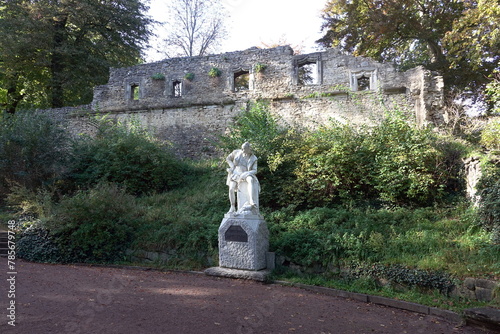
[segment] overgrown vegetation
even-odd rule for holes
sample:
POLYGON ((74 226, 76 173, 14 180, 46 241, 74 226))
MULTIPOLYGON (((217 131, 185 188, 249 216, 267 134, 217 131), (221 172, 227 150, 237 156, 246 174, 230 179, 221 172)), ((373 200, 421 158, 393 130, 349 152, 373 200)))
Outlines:
POLYGON ((498 276, 500 272, 500 247, 491 242, 489 233, 481 229, 473 219, 473 212, 462 207, 455 209, 422 208, 418 209, 399 208, 393 209, 339 208, 318 208, 296 212, 291 208, 274 211, 266 216, 270 227, 273 247, 279 254, 283 254, 287 261, 303 267, 330 269, 350 268, 357 270, 361 267, 370 268, 374 265, 392 266, 397 265, 403 267, 437 272, 442 271, 458 276, 477 275, 488 277, 498 276))
MULTIPOLYGON (((383 123, 370 127, 358 127, 333 122, 315 130, 292 128, 270 114, 264 102, 256 102, 238 118, 229 134, 220 138, 219 146, 227 152, 250 140, 259 159, 259 179, 262 185, 261 205, 270 230, 271 246, 284 266, 276 273, 277 277, 305 279, 303 275, 313 275, 325 285, 349 284, 350 289, 362 288, 381 289, 377 282, 386 281, 393 287, 405 286, 411 290, 448 292, 457 279, 468 276, 494 278, 500 277, 499 209, 500 197, 498 179, 499 169, 495 163, 485 164, 479 205, 477 209, 464 198, 461 160, 477 147, 426 129, 418 129, 396 112, 389 113, 383 123)), ((130 262, 126 250, 140 250, 168 254, 166 262, 156 264, 176 268, 198 269, 217 264, 217 230, 223 214, 228 208, 224 161, 178 161, 169 151, 167 145, 155 139, 134 122, 123 124, 101 119, 96 121, 95 136, 80 136, 69 141, 62 136, 58 154, 46 156, 45 168, 57 164, 62 167, 52 172, 45 179, 57 181, 35 183, 25 182, 9 183, 8 173, 2 181, 6 188, 3 194, 10 208, 20 214, 18 247, 19 255, 33 261, 62 262, 130 262)), ((8 166, 17 156, 8 154, 9 140, 3 140, 0 147, 2 166, 8 166)), ((60 129, 58 123, 49 123, 37 137, 41 140, 60 129)), ((43 151, 42 146, 34 143, 34 152, 43 151)), ((33 119, 18 119, 29 124, 33 119)))
POLYGON ((20 112, 14 115, 0 114, 0 196, 5 195, 12 184, 19 184, 31 190, 56 184, 65 170, 67 163, 65 151, 68 144, 68 135, 63 129, 61 123, 40 113, 26 112, 20 112))
POLYGON ((181 163, 173 157, 165 143, 156 139, 134 121, 124 124, 116 123, 109 119, 104 118, 96 121, 96 134, 92 136, 82 136, 75 141, 72 146, 69 177, 78 186, 88 187, 104 181, 119 184, 126 188, 129 193, 138 195, 154 191, 158 192, 172 189, 182 183, 183 172, 181 163))

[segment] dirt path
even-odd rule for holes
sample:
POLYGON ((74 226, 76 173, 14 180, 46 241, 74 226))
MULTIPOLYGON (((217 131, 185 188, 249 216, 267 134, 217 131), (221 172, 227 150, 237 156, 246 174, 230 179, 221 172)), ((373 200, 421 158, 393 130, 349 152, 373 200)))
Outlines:
POLYGON ((334 334, 355 333, 377 333, 472 334, 487 333, 477 328, 469 327, 457 328, 443 319, 386 307, 312 293, 298 288, 275 285, 265 285, 256 282, 210 277, 204 275, 96 267, 39 264, 17 261, 15 283, 15 327, 8 324, 7 309, 12 298, 6 298, 10 284, 6 258, 0 258, 0 304, 1 314, 0 333, 40 334, 53 333, 112 333, 129 334, 180 333, 184 334, 215 333, 330 333, 334 334))

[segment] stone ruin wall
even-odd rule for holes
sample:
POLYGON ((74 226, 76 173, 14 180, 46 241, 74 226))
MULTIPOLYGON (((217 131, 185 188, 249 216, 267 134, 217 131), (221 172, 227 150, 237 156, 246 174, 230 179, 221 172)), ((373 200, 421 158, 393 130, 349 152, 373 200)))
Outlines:
POLYGON ((89 131, 84 114, 91 113, 107 114, 117 119, 135 119, 152 130, 161 138, 171 140, 182 155, 193 156, 202 151, 209 153, 214 152, 209 139, 225 132, 237 114, 249 107, 250 101, 265 100, 269 102, 270 110, 281 117, 286 123, 310 127, 315 127, 332 119, 357 124, 375 124, 384 117, 384 110, 397 108, 411 114, 418 124, 440 124, 446 121, 443 111, 442 78, 420 67, 404 72, 398 72, 393 66, 376 62, 370 59, 343 54, 335 49, 303 55, 295 55, 289 46, 282 46, 269 49, 252 48, 247 50, 207 56, 176 58, 125 68, 111 69, 109 81, 106 85, 95 87, 92 105, 83 107, 81 112, 69 111, 71 126, 75 132, 89 131), (315 78, 314 82, 304 83, 300 73, 303 68, 309 68, 315 78), (234 88, 240 74, 248 79, 248 84, 242 89, 234 88), (220 76, 213 78, 207 74, 212 67, 220 69, 220 76), (261 72, 257 71, 257 64, 263 64, 267 67, 261 72), (187 78, 189 72, 193 77, 187 78))

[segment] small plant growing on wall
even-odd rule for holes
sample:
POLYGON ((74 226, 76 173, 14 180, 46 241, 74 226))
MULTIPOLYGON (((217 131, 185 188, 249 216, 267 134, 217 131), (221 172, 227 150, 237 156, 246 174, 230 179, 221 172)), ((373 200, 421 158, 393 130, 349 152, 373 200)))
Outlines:
POLYGON ((194 79, 195 75, 193 73, 189 72, 184 75, 184 79, 189 80, 187 81, 192 81, 194 79))
POLYGON ((258 63, 256 65, 255 63, 254 69, 256 73, 260 73, 264 72, 267 67, 267 65, 266 64, 258 63))
POLYGON ((154 80, 165 80, 165 75, 161 73, 156 73, 154 74, 150 77, 154 80))
POLYGON ((208 74, 211 78, 215 78, 220 76, 221 74, 221 70, 215 67, 213 67, 209 70, 208 74))

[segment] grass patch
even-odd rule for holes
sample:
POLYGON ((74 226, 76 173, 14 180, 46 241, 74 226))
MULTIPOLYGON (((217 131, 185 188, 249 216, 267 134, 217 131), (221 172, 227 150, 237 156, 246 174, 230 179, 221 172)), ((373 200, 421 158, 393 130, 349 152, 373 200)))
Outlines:
POLYGON ((183 187, 169 192, 141 197, 137 202, 146 209, 143 221, 137 231, 135 240, 131 248, 149 251, 175 251, 175 255, 166 265, 171 268, 198 269, 202 268, 212 261, 218 253, 217 231, 224 212, 227 208, 227 188, 224 183, 225 175, 224 171, 215 161, 195 162, 183 187))
POLYGON ((500 248, 490 242, 491 234, 478 226, 476 222, 470 218, 471 214, 467 206, 459 206, 453 209, 423 208, 414 210, 399 208, 391 210, 383 209, 378 210, 372 209, 320 208, 290 213, 290 208, 272 212, 267 217, 271 233, 271 250, 284 255, 288 261, 301 266, 310 267, 319 265, 325 267, 337 266, 350 267, 360 264, 369 264, 400 265, 432 271, 444 271, 457 277, 471 276, 496 278, 500 276, 500 248))

